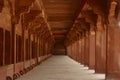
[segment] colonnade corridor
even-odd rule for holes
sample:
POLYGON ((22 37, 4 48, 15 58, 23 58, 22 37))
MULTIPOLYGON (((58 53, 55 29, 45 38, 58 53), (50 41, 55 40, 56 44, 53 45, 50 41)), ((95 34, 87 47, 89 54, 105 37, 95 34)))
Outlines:
POLYGON ((120 80, 120 0, 0 0, 0 80, 120 80), (67 56, 60 56, 65 54, 67 56), (59 56, 53 56, 58 54, 59 56))
POLYGON ((94 70, 89 70, 88 67, 85 67, 79 63, 73 60, 67 56, 52 56, 52 57, 45 61, 29 72, 17 79, 15 80, 103 80, 105 79, 105 75, 103 74, 96 74, 95 75, 94 70))

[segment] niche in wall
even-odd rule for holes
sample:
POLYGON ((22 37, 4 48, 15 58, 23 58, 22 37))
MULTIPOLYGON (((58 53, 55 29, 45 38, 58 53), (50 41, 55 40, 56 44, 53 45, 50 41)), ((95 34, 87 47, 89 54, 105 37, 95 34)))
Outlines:
POLYGON ((36 58, 37 54, 37 46, 35 42, 33 40, 32 43, 32 58, 36 58))
POLYGON ((39 58, 41 55, 41 42, 40 40, 39 47, 39 58))
POLYGON ((22 61, 22 57, 21 48, 22 40, 20 35, 16 35, 16 61, 17 63, 22 61))
POLYGON ((39 44, 39 58, 41 55, 41 51, 40 53, 41 49, 40 51, 41 47, 40 42, 39 44))
POLYGON ((34 58, 34 41, 32 41, 32 58, 34 58))
POLYGON ((0 66, 4 65, 3 64, 3 30, 4 29, 0 28, 0 66))
POLYGON ((44 44, 42 42, 42 48, 41 49, 42 53, 41 53, 43 57, 44 55, 44 44))
POLYGON ((25 49, 26 53, 26 60, 29 60, 30 59, 29 50, 29 46, 28 39, 26 39, 25 41, 25 45, 26 51, 25 49))
POLYGON ((11 42, 10 31, 5 30, 5 65, 7 65, 11 64, 11 58, 10 45, 11 47, 10 42, 11 42))
POLYGON ((35 57, 37 57, 37 41, 35 44, 35 57))

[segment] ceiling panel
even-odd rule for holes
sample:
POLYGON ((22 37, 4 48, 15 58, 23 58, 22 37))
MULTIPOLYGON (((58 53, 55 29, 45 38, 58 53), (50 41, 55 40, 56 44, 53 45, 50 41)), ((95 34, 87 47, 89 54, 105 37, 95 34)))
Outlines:
POLYGON ((64 40, 65 37, 71 27, 73 26, 74 20, 79 9, 80 3, 81 5, 82 0, 41 0, 43 1, 44 9, 45 7, 45 12, 47 16, 47 19, 53 33, 53 35, 55 39, 55 40, 59 41, 60 40, 64 40))

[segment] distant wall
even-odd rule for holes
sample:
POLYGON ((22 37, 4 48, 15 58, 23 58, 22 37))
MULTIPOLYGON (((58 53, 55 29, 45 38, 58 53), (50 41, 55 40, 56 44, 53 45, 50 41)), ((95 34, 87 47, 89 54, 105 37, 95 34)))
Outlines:
POLYGON ((56 44, 55 45, 53 51, 53 55, 66 55, 66 50, 64 45, 65 44, 61 42, 56 44))

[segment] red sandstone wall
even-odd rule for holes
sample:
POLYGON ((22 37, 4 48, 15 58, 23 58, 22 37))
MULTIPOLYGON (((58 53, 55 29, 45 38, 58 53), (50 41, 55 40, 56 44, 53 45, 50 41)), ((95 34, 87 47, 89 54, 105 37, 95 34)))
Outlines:
MULTIPOLYGON (((0 26, 3 30, 5 33, 5 30, 10 31, 11 31, 11 21, 10 8, 8 3, 7 0, 4 0, 4 8, 3 8, 1 13, 0 14, 0 26)), ((7 66, 0 66, 0 80, 6 80, 6 76, 8 75, 12 75, 13 73, 13 65, 11 65, 7 66)), ((5 61, 3 61, 3 64, 5 65, 5 61)), ((4 57, 3 57, 4 59, 6 58, 4 57)), ((2 39, 2 38, 1 37, 1 39, 2 39)), ((4 50, 5 50, 5 49, 4 48, 4 50)))

